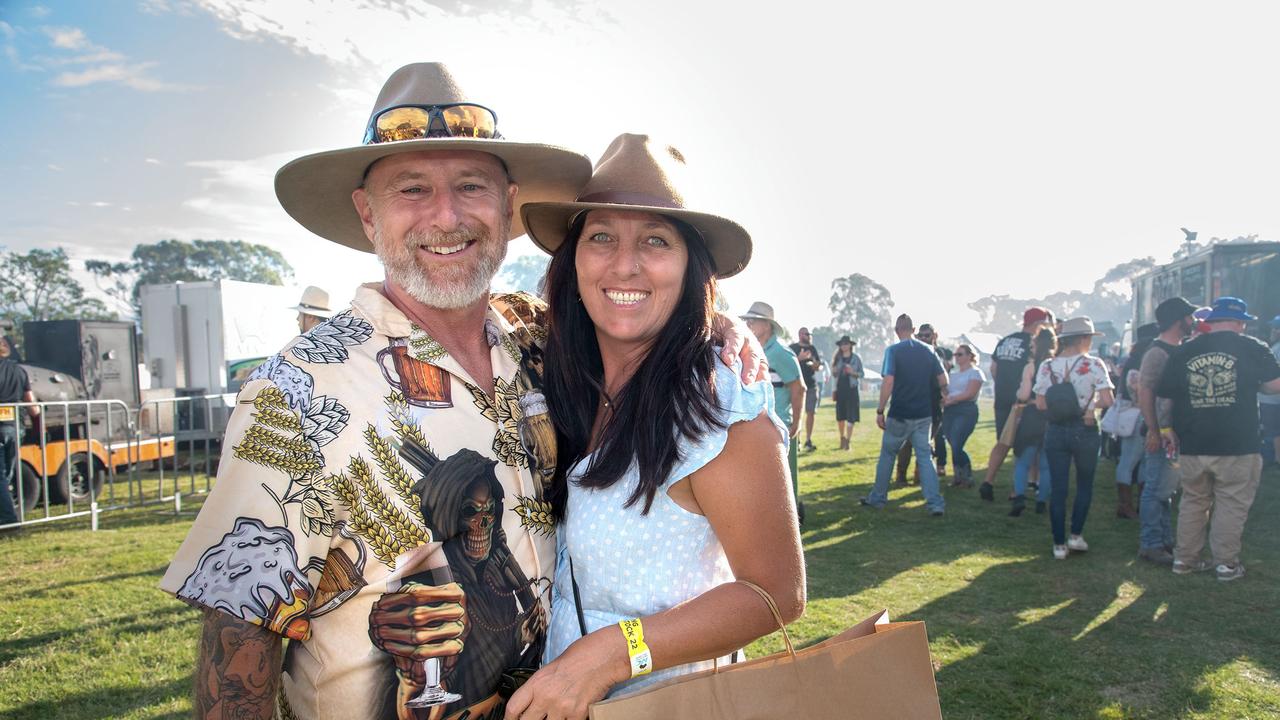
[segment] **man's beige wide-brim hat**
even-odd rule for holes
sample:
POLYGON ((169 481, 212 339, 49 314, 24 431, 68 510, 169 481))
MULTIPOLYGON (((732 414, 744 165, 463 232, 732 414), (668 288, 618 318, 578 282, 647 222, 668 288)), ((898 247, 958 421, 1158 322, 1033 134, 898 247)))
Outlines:
POLYGON ((1096 331, 1093 322, 1090 317, 1084 316, 1071 318, 1063 321, 1062 330, 1058 335, 1059 339, 1074 336, 1099 336, 1104 334, 1096 331))
MULTIPOLYGON (((514 142, 503 139, 433 137, 369 144, 308 155, 289 162, 278 171, 275 178, 276 195, 284 209, 305 228, 326 239, 362 251, 373 252, 350 195, 363 182, 367 168, 377 160, 398 153, 431 150, 476 150, 494 155, 504 163, 512 179, 520 186, 515 203, 572 199, 591 174, 590 158, 568 149, 544 144, 514 142)), ((484 103, 468 97, 442 63, 416 63, 400 68, 386 81, 371 112, 370 121, 387 109, 408 105, 439 105, 457 103, 484 103)), ((517 207, 514 214, 509 239, 525 233, 517 207)))
POLYGON ((333 312, 330 306, 329 295, 325 290, 316 286, 309 286, 304 289, 298 305, 290 308, 300 313, 328 319, 333 316, 333 312))
POLYGON ((773 329, 773 334, 779 338, 789 337, 788 331, 774 319, 774 310, 771 305, 758 301, 752 304, 746 313, 739 317, 743 319, 757 319, 769 321, 773 329))
POLYGON ((580 212, 596 209, 620 209, 649 212, 678 219, 694 227, 702 236, 718 277, 725 278, 740 272, 750 260, 752 249, 751 237, 743 227, 729 219, 697 209, 703 207, 685 195, 690 189, 685 158, 676 148, 653 141, 648 135, 622 134, 615 139, 601 157, 591 177, 574 202, 530 202, 523 205, 521 211, 527 233, 534 243, 552 255, 562 243, 575 216, 580 212))

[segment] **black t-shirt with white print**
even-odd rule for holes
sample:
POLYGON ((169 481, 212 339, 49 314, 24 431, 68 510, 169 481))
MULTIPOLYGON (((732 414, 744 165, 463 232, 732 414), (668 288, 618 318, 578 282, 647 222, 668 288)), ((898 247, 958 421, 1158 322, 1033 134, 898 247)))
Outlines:
POLYGON ((1008 335, 1000 340, 993 353, 993 359, 996 366, 996 374, 994 390, 994 403, 996 407, 1011 407, 1016 400, 1016 394, 1020 384, 1024 367, 1030 361, 1032 349, 1032 338, 1030 334, 1022 331, 1008 335))
POLYGON ((1223 330, 1203 335, 1179 347, 1168 360, 1157 388, 1158 397, 1173 399, 1172 420, 1182 454, 1220 456, 1253 454, 1259 452, 1260 438, 1257 393, 1262 384, 1280 377, 1280 364, 1265 345, 1254 338, 1223 330))

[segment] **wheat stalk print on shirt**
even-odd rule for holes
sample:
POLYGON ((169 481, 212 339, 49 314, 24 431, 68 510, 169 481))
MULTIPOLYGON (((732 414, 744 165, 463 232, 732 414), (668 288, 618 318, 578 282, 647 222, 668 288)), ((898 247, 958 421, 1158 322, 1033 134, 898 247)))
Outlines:
POLYGON ((542 302, 527 295, 494 296, 484 325, 494 371, 492 398, 425 331, 414 325, 371 285, 360 288, 352 308, 315 327, 261 367, 241 391, 227 429, 227 448, 217 484, 162 584, 191 604, 215 609, 293 639, 285 656, 279 705, 282 717, 479 719, 497 717, 503 701, 493 690, 504 671, 537 666, 545 645, 549 580, 554 561, 553 525, 544 493, 556 463, 555 439, 542 390, 542 302), (445 705, 414 710, 403 705, 431 683, 461 698, 445 705), (438 678, 426 676, 425 658, 438 659, 438 678))

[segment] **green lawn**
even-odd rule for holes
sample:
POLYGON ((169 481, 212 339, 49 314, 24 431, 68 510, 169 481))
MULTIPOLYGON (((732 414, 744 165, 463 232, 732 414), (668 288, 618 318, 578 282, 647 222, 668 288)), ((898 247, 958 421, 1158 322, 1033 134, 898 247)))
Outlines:
MULTIPOLYGON (((1280 537, 1275 530, 1280 508, 1280 473, 1269 470, 1251 514, 1243 558, 1249 574, 1237 583, 1218 583, 1211 575, 1180 576, 1135 560, 1137 523, 1115 519, 1112 463, 1102 461, 1092 515, 1084 532, 1093 550, 1060 563, 1051 559, 1047 516, 1006 517, 1010 467, 1006 464, 994 504, 982 503, 974 490, 948 490, 945 518, 927 517, 917 488, 894 489, 889 506, 878 512, 856 505, 872 481, 879 437, 873 423, 858 425, 852 452, 838 452, 830 405, 819 409, 816 453, 801 455, 801 486, 809 516, 804 532, 809 570, 809 608, 792 630, 805 645, 828 636, 883 607, 895 618, 926 621, 944 715, 949 718, 1267 718, 1280 717, 1280 537)), ((49 524, 0 541, 0 718, 188 718, 190 675, 197 633, 196 612, 157 591, 156 584, 192 519, 162 506, 103 514, 101 531, 92 533, 86 518, 49 524)), ((970 449, 980 469, 994 438, 990 410, 986 408, 970 449)), ((754 653, 777 651, 782 643, 775 635, 756 644, 754 653)), ((183 511, 195 510, 198 499, 187 499, 183 511)))

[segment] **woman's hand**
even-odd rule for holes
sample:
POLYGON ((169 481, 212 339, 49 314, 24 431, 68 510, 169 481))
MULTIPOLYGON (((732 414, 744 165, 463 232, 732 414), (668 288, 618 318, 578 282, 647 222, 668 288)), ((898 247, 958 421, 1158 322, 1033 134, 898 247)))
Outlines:
POLYGON ((507 702, 505 720, 581 720, 587 719, 590 705, 605 697, 612 687, 630 677, 630 662, 626 654, 626 641, 617 625, 612 625, 580 638, 556 659, 540 668, 507 702))

